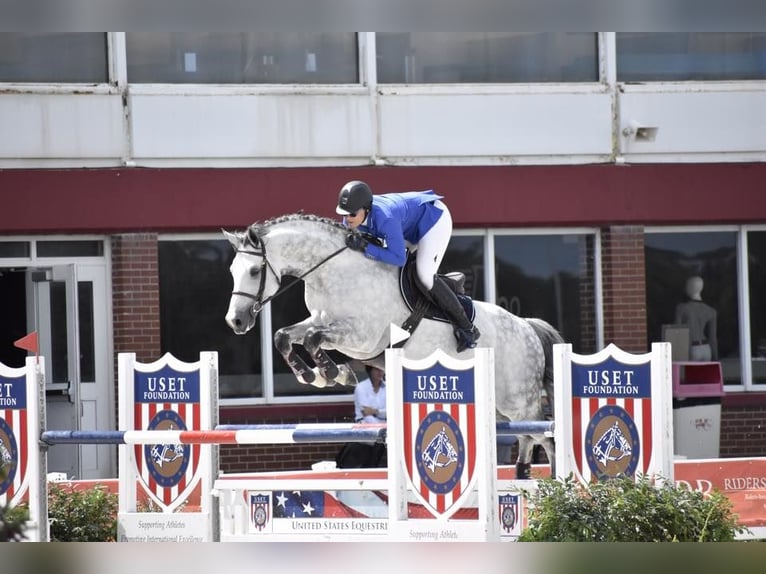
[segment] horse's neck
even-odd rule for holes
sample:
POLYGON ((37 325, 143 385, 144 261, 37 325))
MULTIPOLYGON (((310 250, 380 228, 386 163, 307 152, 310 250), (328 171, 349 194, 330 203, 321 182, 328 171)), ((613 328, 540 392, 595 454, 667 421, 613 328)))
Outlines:
POLYGON ((309 225, 306 221, 302 225, 286 226, 273 230, 267 237, 267 254, 280 268, 280 272, 304 273, 324 260, 343 246, 330 229, 323 230, 319 225, 309 225))

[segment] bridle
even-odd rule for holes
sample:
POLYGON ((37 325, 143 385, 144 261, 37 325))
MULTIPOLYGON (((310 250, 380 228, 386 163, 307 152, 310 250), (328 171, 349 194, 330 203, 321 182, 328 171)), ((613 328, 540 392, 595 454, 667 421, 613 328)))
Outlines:
POLYGON ((345 245, 325 258, 308 270, 296 278, 283 288, 278 289, 275 293, 263 299, 263 295, 265 287, 266 275, 265 271, 267 266, 278 282, 280 278, 267 258, 265 244, 254 232, 249 228, 244 240, 251 248, 237 248, 234 252, 249 255, 260 256, 262 259, 259 272, 260 276, 258 291, 255 295, 244 291, 232 291, 232 295, 239 295, 253 300, 253 314, 258 314, 265 305, 289 289, 319 267, 348 248, 345 245))

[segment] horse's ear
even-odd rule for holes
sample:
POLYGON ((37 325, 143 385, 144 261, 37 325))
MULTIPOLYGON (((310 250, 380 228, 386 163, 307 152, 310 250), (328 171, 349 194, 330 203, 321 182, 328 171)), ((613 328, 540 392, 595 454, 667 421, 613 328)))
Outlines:
POLYGON ((258 247, 260 244, 260 239, 256 231, 253 226, 249 226, 247 230, 247 237, 249 241, 254 247, 258 247))
POLYGON ((238 249, 240 240, 237 235, 234 233, 229 232, 223 229, 220 229, 226 238, 230 243, 234 249, 238 249))

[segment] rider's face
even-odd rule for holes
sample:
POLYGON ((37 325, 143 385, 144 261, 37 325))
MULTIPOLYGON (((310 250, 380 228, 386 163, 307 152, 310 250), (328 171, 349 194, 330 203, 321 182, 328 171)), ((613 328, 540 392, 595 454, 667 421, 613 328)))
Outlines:
POLYGON ((363 222, 365 218, 365 212, 364 208, 360 208, 355 214, 345 216, 345 220, 348 227, 352 229, 355 229, 360 226, 363 222))

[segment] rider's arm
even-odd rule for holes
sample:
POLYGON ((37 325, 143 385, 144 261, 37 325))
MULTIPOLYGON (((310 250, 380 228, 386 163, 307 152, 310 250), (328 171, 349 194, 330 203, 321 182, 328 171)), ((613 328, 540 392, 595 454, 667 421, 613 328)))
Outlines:
POLYGON ((380 224, 374 234, 380 237, 384 240, 384 247, 370 243, 365 250, 365 255, 373 259, 401 267, 406 263, 406 246, 400 221, 390 218, 380 224))

